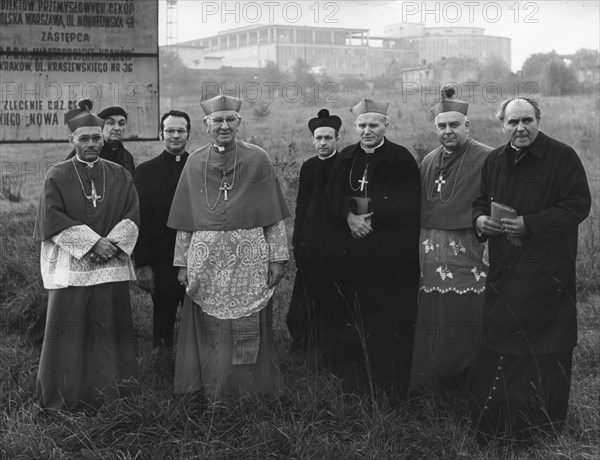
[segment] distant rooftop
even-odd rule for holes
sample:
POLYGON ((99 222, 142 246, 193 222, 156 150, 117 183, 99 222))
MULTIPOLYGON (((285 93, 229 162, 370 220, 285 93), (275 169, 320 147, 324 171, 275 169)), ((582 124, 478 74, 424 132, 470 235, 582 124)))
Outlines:
POLYGON ((301 26, 286 24, 257 24, 255 25, 245 26, 218 32, 217 35, 213 35, 196 39, 180 42, 176 45, 183 45, 198 46, 203 41, 222 37, 230 35, 234 35, 246 32, 253 32, 270 29, 287 30, 319 31, 340 32, 350 35, 359 34, 368 34, 369 29, 359 28, 327 27, 301 26))
POLYGON ((300 29, 313 30, 324 30, 322 29, 331 30, 345 31, 360 32, 368 32, 370 29, 352 28, 328 27, 304 26, 285 24, 254 24, 256 25, 243 26, 222 31, 217 32, 217 35, 221 35, 225 34, 242 32, 275 27, 280 28, 300 29))

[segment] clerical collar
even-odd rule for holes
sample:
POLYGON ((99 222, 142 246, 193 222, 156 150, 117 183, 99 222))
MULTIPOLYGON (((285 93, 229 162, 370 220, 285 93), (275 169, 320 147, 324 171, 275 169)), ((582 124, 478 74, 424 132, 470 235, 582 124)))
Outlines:
POLYGON ((182 157, 186 152, 185 150, 180 154, 176 154, 169 151, 165 149, 165 154, 166 152, 167 157, 172 159, 172 161, 176 162, 180 162, 182 157))
POLYGON ((451 154, 455 152, 453 151, 451 151, 447 149, 444 146, 443 148, 443 152, 446 154, 451 154))
POLYGON ((465 143, 455 149, 451 151, 449 150, 444 146, 442 146, 442 151, 446 154, 448 155, 460 153, 468 148, 470 144, 470 137, 465 143))
POLYGON ((526 149, 521 149, 514 146, 511 141, 510 146, 514 151, 515 153, 514 162, 515 166, 526 154, 528 150, 526 149))
POLYGON ((511 142, 510 144, 511 148, 517 152, 518 153, 520 153, 524 150, 516 147, 515 147, 513 143, 511 142))
POLYGON ((97 162, 99 162, 99 156, 96 160, 89 162, 85 161, 80 159, 76 154, 75 156, 76 160, 81 163, 85 165, 90 168, 94 167, 97 162))
POLYGON ((224 146, 220 146, 214 143, 213 144, 214 148, 220 153, 224 153, 228 148, 229 147, 233 145, 231 144, 235 144, 235 141, 231 142, 233 143, 224 146))
POLYGON ((328 159, 334 156, 337 152, 337 150, 333 150, 335 151, 331 153, 331 154, 325 157, 318 155, 317 155, 319 159, 323 161, 328 159))
POLYGON ((362 144, 362 142, 360 145, 363 150, 365 153, 370 154, 374 153, 376 149, 377 149, 383 145, 385 140, 386 139, 382 140, 380 144, 379 144, 373 148, 365 148, 362 144))

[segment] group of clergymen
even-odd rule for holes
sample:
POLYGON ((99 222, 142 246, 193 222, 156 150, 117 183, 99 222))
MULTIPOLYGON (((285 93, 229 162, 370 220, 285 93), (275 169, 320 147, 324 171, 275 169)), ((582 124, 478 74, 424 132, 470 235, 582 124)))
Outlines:
MULTIPOLYGON (((462 392, 473 401, 471 412, 481 434, 526 437, 536 430, 556 434, 565 423, 576 334, 575 269, 578 226, 589 213, 591 199, 585 171, 575 150, 539 131, 541 111, 537 101, 527 98, 504 101, 496 113, 508 142, 495 150, 469 137, 468 103, 456 99, 452 88, 443 87, 441 101, 431 108, 440 145, 426 156, 419 167, 408 149, 386 139, 388 104, 365 98, 352 108, 358 142, 338 151, 342 119, 323 109, 308 124, 317 154, 304 163, 300 172, 293 240, 297 271, 287 322, 293 341, 292 351, 317 353, 320 365, 340 377, 345 391, 376 391, 396 401, 441 386, 462 392)), ((165 147, 161 154, 135 168, 132 156, 122 145, 128 115, 121 107, 111 107, 95 115, 88 100, 65 115, 74 152, 47 172, 34 235, 41 244, 41 269, 45 289, 49 290, 47 318, 37 383, 41 405, 48 410, 97 409, 104 401, 136 391, 137 366, 128 281, 134 280, 153 297, 153 353, 172 353, 177 304, 183 304, 175 356, 174 393, 202 392, 212 400, 231 394, 278 395, 283 379, 274 358, 271 298, 289 257, 284 219, 290 216, 268 154, 261 148, 236 138, 241 120, 239 99, 223 95, 201 102, 210 143, 190 154, 185 149, 191 133, 190 116, 174 109, 161 116, 160 135, 165 147)))

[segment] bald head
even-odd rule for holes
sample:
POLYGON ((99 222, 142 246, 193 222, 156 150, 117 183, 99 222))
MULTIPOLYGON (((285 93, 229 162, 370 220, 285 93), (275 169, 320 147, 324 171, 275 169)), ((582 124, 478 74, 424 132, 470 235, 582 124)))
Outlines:
POLYGON ((525 102, 531 105, 534 111, 536 119, 539 122, 541 118, 541 109, 537 100, 527 97, 522 98, 516 98, 505 100, 500 106, 496 114, 496 116, 502 124, 504 120, 507 106, 513 102, 525 102))
POLYGON ((531 145, 535 140, 539 132, 539 106, 532 104, 528 99, 515 99, 508 102, 504 107, 502 118, 500 116, 502 128, 505 135, 513 147, 520 149, 525 149, 531 145))

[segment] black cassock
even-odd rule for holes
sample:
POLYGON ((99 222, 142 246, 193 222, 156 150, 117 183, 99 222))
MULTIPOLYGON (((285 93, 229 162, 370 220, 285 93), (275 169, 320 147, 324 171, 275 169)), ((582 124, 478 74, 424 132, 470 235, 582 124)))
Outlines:
POLYGON ((175 322, 178 304, 183 302, 185 295, 185 289, 178 280, 178 268, 173 265, 176 230, 166 227, 172 202, 179 179, 189 156, 187 151, 177 157, 165 150, 161 154, 139 165, 136 169, 134 179, 140 202, 140 217, 141 221, 138 239, 134 252, 136 268, 150 266, 154 274, 154 292, 151 297, 153 304, 153 347, 162 346, 168 349, 172 349, 175 322))
POLYGON ((560 431, 566 419, 570 385, 573 347, 577 344, 576 271, 578 226, 590 213, 591 197, 585 170, 576 152, 569 146, 549 137, 540 131, 521 159, 516 163, 516 152, 509 144, 493 150, 487 158, 482 171, 481 194, 473 203, 473 223, 482 215, 490 215, 492 201, 512 207, 523 219, 526 232, 515 244, 502 235, 489 237, 489 270, 486 284, 482 330, 483 355, 474 370, 472 390, 478 409, 474 413, 479 430, 485 434, 527 437, 540 428, 550 433, 560 431))
POLYGON ((386 140, 374 153, 367 155, 359 144, 349 146, 340 153, 334 165, 330 184, 326 192, 327 208, 325 223, 326 238, 324 243, 326 296, 322 309, 320 340, 322 362, 343 378, 345 389, 352 390, 368 388, 370 378, 376 388, 398 396, 404 394, 409 374, 416 316, 419 275, 418 242, 420 226, 420 181, 417 163, 407 148, 386 140), (374 212, 370 222, 374 231, 361 240, 353 240, 346 219, 351 205, 351 197, 365 197, 369 199, 369 212, 374 212), (361 181, 364 177, 367 182, 361 191, 361 181))
POLYGON ((298 193, 297 197, 293 239, 294 253, 297 269, 290 305, 286 319, 287 325, 293 340, 292 350, 306 351, 315 347, 318 343, 319 293, 319 282, 321 270, 320 253, 319 246, 323 238, 323 227, 322 222, 325 191, 336 156, 335 154, 323 160, 316 155, 303 163, 300 173, 298 193))

